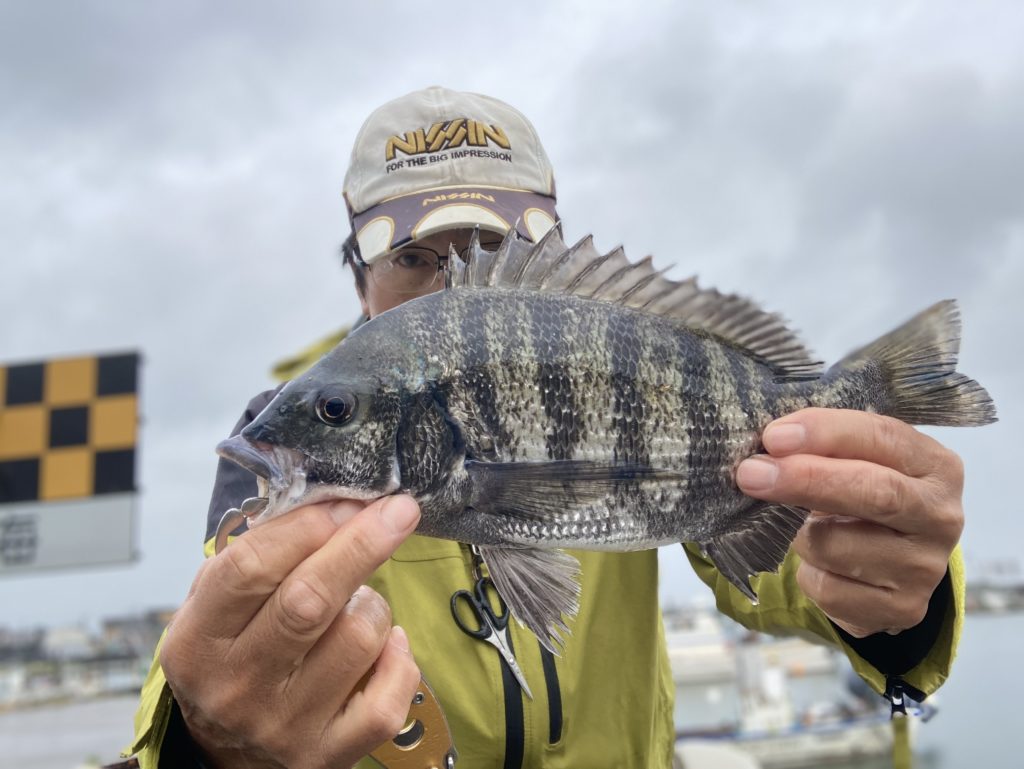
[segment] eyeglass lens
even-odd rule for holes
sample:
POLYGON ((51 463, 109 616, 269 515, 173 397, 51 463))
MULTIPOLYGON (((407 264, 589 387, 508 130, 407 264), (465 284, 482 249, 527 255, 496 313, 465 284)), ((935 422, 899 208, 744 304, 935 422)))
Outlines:
MULTIPOLYGON (((377 260, 370 267, 369 271, 372 279, 381 288, 394 293, 417 293, 425 291, 434 284, 442 270, 440 254, 431 249, 413 246, 407 246, 377 260)), ((501 240, 480 243, 483 250, 494 251, 500 246, 501 240)), ((459 251, 459 257, 465 260, 468 250, 468 246, 459 251)))

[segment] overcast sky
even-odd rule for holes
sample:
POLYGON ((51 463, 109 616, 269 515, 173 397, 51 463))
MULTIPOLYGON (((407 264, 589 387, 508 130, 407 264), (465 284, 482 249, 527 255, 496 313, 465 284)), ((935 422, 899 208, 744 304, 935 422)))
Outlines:
MULTIPOLYGON (((930 431, 962 455, 967 469, 965 552, 977 570, 989 559, 1017 557, 1024 533, 1013 477, 1024 418, 1020 397, 1023 319, 1013 308, 1024 288, 1024 19, 1016 2, 863 2, 855 4, 715 3, 522 2, 493 11, 481 3, 448 2, 443 9, 418 3, 193 2, 2 2, 0 10, 0 363, 137 348, 143 355, 138 563, 130 566, 0 580, 0 624, 11 626, 82 622, 180 602, 199 562, 217 441, 226 435, 250 396, 270 385, 269 366, 356 316, 355 294, 335 255, 347 229, 340 188, 354 134, 367 113, 384 101, 431 83, 492 94, 522 109, 536 125, 556 169, 561 214, 570 240, 592 231, 603 250, 618 244, 727 291, 742 293, 787 316, 816 354, 831 362, 943 297, 959 298, 965 323, 961 370, 983 382, 996 400, 1001 422, 983 429, 930 431)), ((677 547, 664 551, 663 596, 684 602, 700 592, 677 547)))

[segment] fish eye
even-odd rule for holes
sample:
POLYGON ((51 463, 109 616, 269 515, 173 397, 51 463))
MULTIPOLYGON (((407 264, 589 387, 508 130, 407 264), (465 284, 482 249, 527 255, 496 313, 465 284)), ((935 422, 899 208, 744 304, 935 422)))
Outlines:
POLYGON ((337 393, 335 394, 324 394, 319 397, 315 406, 316 415, 323 423, 332 426, 340 426, 348 422, 354 414, 356 404, 355 397, 348 393, 337 393))

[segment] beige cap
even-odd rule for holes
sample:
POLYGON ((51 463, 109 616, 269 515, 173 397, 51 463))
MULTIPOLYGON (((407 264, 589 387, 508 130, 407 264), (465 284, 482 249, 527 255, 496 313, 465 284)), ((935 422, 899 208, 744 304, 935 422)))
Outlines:
POLYGON ((357 135, 344 185, 344 194, 362 258, 367 262, 410 241, 449 229, 477 227, 504 234, 516 225, 520 235, 535 242, 556 223, 554 172, 533 126, 519 111, 492 97, 434 86, 402 97, 380 107, 369 116, 357 135))

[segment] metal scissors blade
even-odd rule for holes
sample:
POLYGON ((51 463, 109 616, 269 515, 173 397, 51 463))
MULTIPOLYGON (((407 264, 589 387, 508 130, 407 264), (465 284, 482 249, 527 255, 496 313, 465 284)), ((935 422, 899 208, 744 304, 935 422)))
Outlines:
POLYGON ((507 636, 507 627, 496 627, 488 614, 484 612, 482 617, 492 630, 485 639, 497 649, 527 696, 532 700, 532 693, 526 681, 525 676, 518 663, 508 643, 507 636))

